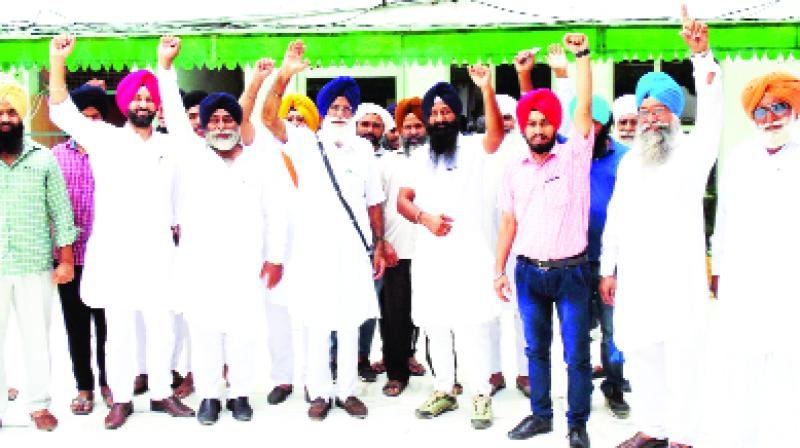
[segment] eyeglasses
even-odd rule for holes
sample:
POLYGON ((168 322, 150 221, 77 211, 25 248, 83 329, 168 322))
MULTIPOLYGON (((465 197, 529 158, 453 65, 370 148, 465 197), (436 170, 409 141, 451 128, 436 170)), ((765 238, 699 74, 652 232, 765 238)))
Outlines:
POLYGON ((342 112, 346 114, 352 113, 352 107, 348 106, 333 105, 329 107, 329 112, 342 112))
POLYGON ((216 118, 212 117, 208 122, 208 126, 222 126, 229 125, 235 122, 235 121, 232 116, 227 115, 222 117, 216 118))
POLYGON ((661 116, 668 112, 668 108, 661 106, 656 106, 650 109, 640 109, 638 113, 640 119, 646 119, 653 115, 657 117, 661 116))
POLYGON ((358 126, 365 128, 379 129, 383 128, 383 124, 382 122, 378 122, 360 121, 359 123, 358 121, 358 126))
POLYGON ((754 109, 752 115, 754 119, 758 120, 762 120, 766 118, 769 111, 771 111, 774 115, 779 116, 783 115, 790 109, 790 105, 785 102, 778 102, 765 106, 761 106, 754 109))
POLYGON ((636 126, 638 122, 636 119, 621 119, 617 121, 618 126, 636 126))
POLYGON ((305 123, 305 118, 301 115, 297 116, 289 116, 285 119, 291 123, 302 124, 300 123, 305 123))

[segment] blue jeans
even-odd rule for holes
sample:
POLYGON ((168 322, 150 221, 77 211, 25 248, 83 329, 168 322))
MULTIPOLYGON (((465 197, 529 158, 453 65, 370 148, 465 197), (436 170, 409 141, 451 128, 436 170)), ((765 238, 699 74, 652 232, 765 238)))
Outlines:
POLYGON ((603 302, 599 292, 599 264, 595 263, 590 263, 590 276, 591 302, 592 310, 600 327, 602 336, 601 343, 601 361, 604 372, 606 376, 600 387, 603 392, 606 396, 610 395, 616 392, 621 392, 623 385, 623 365, 624 361, 623 354, 617 348, 613 340, 613 317, 614 307, 607 305, 603 302))
POLYGON ((558 314, 568 376, 568 408, 567 417, 569 426, 584 425, 590 415, 592 387, 590 356, 590 341, 589 330, 590 320, 588 267, 586 263, 563 268, 542 269, 523 260, 518 260, 515 271, 519 308, 524 327, 526 342, 526 354, 529 364, 529 375, 531 390, 531 408, 534 415, 546 419, 552 419, 550 346, 552 342, 552 312, 554 304, 558 314))

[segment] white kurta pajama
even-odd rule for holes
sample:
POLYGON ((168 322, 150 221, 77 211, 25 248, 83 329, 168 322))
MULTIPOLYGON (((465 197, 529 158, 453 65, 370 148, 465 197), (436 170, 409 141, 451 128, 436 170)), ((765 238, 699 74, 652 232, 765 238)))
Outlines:
POLYGON ((277 152, 254 146, 247 147, 232 161, 224 160, 193 133, 182 107, 178 93, 175 70, 161 70, 158 75, 164 106, 165 117, 171 133, 182 143, 176 151, 177 173, 175 200, 176 220, 181 226, 181 237, 177 252, 175 271, 175 292, 194 341, 192 355, 196 388, 201 398, 217 398, 223 362, 229 364, 230 397, 248 396, 251 392, 255 360, 251 351, 257 340, 259 330, 264 327, 265 283, 259 276, 264 262, 282 263, 284 259, 287 221, 284 199, 290 181, 277 152))
POLYGON ((800 397, 800 383, 797 373, 800 368, 800 356, 794 336, 798 317, 800 293, 796 285, 797 255, 800 251, 800 210, 797 206, 797 194, 800 190, 800 142, 796 138, 774 154, 769 156, 762 143, 749 141, 734 149, 723 165, 720 177, 718 206, 712 247, 713 273, 719 276, 717 313, 710 329, 712 342, 709 352, 713 357, 708 415, 711 432, 721 437, 725 447, 771 447, 785 445, 788 436, 786 430, 799 420, 797 401, 800 397))
POLYGON ((636 391, 631 398, 639 426, 649 435, 655 437, 669 436, 671 441, 691 444, 696 433, 701 349, 710 301, 706 272, 703 214, 703 199, 708 175, 717 155, 721 131, 722 113, 722 92, 719 68, 710 55, 692 58, 698 101, 696 126, 689 135, 678 135, 673 151, 662 165, 649 165, 638 150, 632 150, 619 165, 616 187, 608 208, 608 217, 602 240, 601 276, 616 275, 615 339, 626 348, 626 368, 636 391), (709 72, 716 73, 712 85, 706 84, 709 72))
POLYGON ((108 123, 86 120, 68 97, 64 102, 50 106, 50 119, 60 128, 71 135, 90 154, 95 184, 95 214, 92 234, 87 242, 81 288, 81 299, 91 308, 106 308, 108 381, 116 401, 122 403, 132 401, 133 380, 137 373, 135 322, 135 311, 142 311, 147 331, 147 363, 149 367, 149 384, 152 399, 162 399, 171 396, 170 358, 174 339, 171 312, 173 305, 169 291, 174 249, 170 227, 173 222, 171 199, 174 165, 170 152, 175 140, 166 135, 155 133, 145 141, 129 127, 118 128, 108 123))
MULTIPOLYGON (((307 381, 310 396, 326 398, 336 396, 342 399, 355 395, 357 382, 357 337, 350 336, 366 319, 379 317, 378 304, 372 278, 372 264, 369 256, 333 187, 319 151, 316 137, 309 129, 287 126, 288 141, 283 150, 292 158, 298 177, 298 185, 294 209, 294 236, 288 262, 292 267, 285 272, 285 286, 291 293, 289 308, 291 318, 303 325, 308 338, 307 381), (328 338, 330 331, 338 331, 338 378, 334 392, 328 361, 328 338)), ((340 148, 326 136, 323 129, 319 134, 344 197, 352 209, 368 244, 372 244, 372 235, 367 208, 385 201, 371 146, 366 140, 353 136, 340 148)))
POLYGON ((437 391, 449 392, 454 382, 454 372, 449 368, 454 364, 452 343, 433 340, 444 336, 449 342, 449 330, 453 331, 459 353, 474 393, 489 395, 490 349, 487 340, 488 324, 499 315, 500 307, 492 287, 494 263, 490 237, 491 231, 485 227, 492 221, 486 218, 486 213, 493 213, 486 204, 485 184, 486 176, 485 164, 490 157, 483 148, 482 136, 459 136, 454 158, 451 162, 441 158, 435 167, 432 161, 430 148, 426 146, 415 151, 410 160, 404 186, 414 190, 416 205, 429 214, 445 214, 453 219, 452 228, 448 236, 436 237, 425 226, 417 225, 414 258, 411 269, 412 289, 412 317, 414 322, 425 330, 430 340, 431 355, 435 370, 434 387, 437 391))

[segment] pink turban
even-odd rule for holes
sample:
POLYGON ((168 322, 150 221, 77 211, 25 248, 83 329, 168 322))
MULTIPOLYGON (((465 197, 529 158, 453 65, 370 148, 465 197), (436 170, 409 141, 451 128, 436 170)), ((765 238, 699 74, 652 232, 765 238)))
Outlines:
POLYGON ((157 109, 161 102, 157 79, 153 73, 147 70, 140 70, 129 74, 121 80, 116 89, 116 103, 123 116, 127 116, 130 104, 141 86, 146 86, 157 109))
POLYGON ((556 130, 559 128, 562 120, 562 110, 560 102, 556 95, 549 89, 541 88, 530 91, 519 100, 516 110, 516 115, 520 131, 524 132, 531 111, 536 110, 543 114, 549 123, 553 125, 556 130))

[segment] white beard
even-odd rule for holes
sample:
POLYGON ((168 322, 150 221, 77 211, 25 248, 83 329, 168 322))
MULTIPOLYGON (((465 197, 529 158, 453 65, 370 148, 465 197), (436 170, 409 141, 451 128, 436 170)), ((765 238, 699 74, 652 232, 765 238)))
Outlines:
POLYGON ((630 146, 634 142, 636 134, 635 132, 622 132, 617 129, 614 132, 615 139, 625 144, 630 146))
POLYGON ((790 141, 793 137, 797 121, 793 112, 789 117, 784 118, 768 124, 771 125, 782 125, 778 130, 767 130, 765 125, 757 125, 759 141, 768 149, 774 149, 781 148, 790 141))
POLYGON ((667 160, 674 149, 676 136, 682 132, 679 119, 674 116, 671 122, 654 131, 646 130, 644 123, 640 123, 637 127, 636 135, 633 142, 633 147, 640 151, 645 162, 651 165, 661 165, 667 160))
POLYGON ((206 131, 205 138, 208 146, 215 150, 222 151, 230 151, 240 143, 241 139, 239 128, 232 130, 222 130, 206 131), (227 134, 230 136, 220 138, 220 134, 227 134))
POLYGON ((350 139, 355 136, 355 127, 352 119, 348 119, 343 123, 334 122, 334 120, 339 121, 343 119, 337 118, 334 119, 331 115, 326 115, 324 119, 320 132, 320 136, 328 139, 336 145, 341 146, 350 139))

